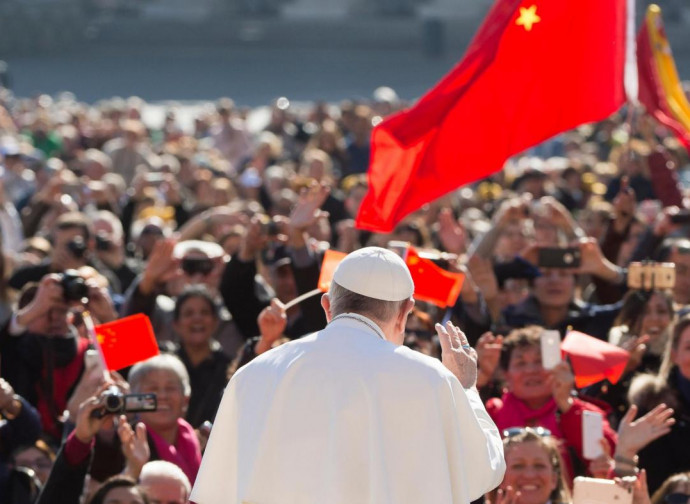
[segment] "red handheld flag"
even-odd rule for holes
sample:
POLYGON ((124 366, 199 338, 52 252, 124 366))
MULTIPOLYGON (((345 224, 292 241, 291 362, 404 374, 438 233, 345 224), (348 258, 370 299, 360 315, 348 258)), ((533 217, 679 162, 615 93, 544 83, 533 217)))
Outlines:
POLYGON ((558 133, 588 122, 600 120, 615 112, 625 101, 623 82, 625 54, 626 0, 498 0, 484 21, 461 62, 413 107, 388 118, 373 130, 368 190, 357 217, 357 228, 388 233, 404 217, 427 203, 467 183, 478 180, 500 170, 508 158, 558 133))
POLYGON ((613 384, 617 383, 622 375, 629 358, 628 352, 614 345, 577 331, 569 331, 560 348, 569 356, 575 376, 575 383, 578 388, 586 387, 607 378, 613 384))
POLYGON ((454 305, 461 291, 465 276, 461 273, 454 273, 444 270, 428 259, 421 258, 414 249, 410 248, 407 256, 406 263, 410 271, 415 287, 414 295, 415 299, 432 303, 443 308, 454 305))
POLYGON ((141 313, 100 325, 95 327, 96 336, 106 363, 108 370, 119 370, 159 354, 159 350, 149 318, 141 313))
POLYGON ((328 292, 337 265, 348 255, 345 253, 329 249, 325 251, 318 282, 318 289, 324 292, 328 292))

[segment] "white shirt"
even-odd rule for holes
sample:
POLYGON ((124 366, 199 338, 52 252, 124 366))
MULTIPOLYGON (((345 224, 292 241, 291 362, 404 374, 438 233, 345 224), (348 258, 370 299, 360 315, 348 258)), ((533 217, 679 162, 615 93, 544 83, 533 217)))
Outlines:
POLYGON ((505 467, 501 438, 475 390, 464 390, 459 381, 437 360, 383 340, 359 320, 336 319, 323 330, 266 352, 237 372, 226 389, 190 500, 200 504, 465 504, 496 487, 502 480, 505 467))

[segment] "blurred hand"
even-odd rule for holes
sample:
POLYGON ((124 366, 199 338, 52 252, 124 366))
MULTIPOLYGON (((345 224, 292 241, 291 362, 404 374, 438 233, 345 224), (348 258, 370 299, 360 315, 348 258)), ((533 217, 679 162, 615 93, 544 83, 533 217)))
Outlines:
POLYGON ((623 488, 627 490, 632 490, 633 496, 633 504, 651 504, 647 482, 646 471, 643 469, 635 476, 620 478, 615 478, 615 483, 623 488))
POLYGON ((478 340, 476 347, 478 361, 479 373, 478 380, 482 386, 491 381, 499 362, 502 348, 503 336, 495 336, 490 332, 486 332, 478 340))
POLYGON ((99 389, 98 394, 90 397, 80 404, 76 417, 75 435, 82 443, 89 444, 101 429, 112 425, 113 421, 113 415, 106 415, 100 418, 94 416, 93 412, 104 406, 101 394, 106 390, 109 385, 105 384, 99 389))
POLYGON ((256 353, 259 354, 271 349, 273 345, 283 334, 287 325, 287 317, 285 307, 277 298, 273 298, 270 305, 262 310, 258 318, 258 322, 260 333, 260 339, 256 346, 256 353))
POLYGON ((121 448, 126 460, 126 473, 137 480, 144 464, 148 462, 150 458, 150 449, 148 444, 146 427, 142 422, 138 422, 133 430, 125 415, 120 415, 117 432, 121 442, 121 448))
POLYGON ((10 383, 0 377, 0 411, 4 411, 9 408, 14 400, 15 391, 14 390, 10 383))
POLYGON ((496 491, 496 495, 494 499, 485 498, 485 504, 519 504, 521 501, 521 495, 520 491, 515 490, 512 486, 509 486, 504 489, 500 488, 496 491))
POLYGON ((199 428, 195 430, 195 432, 199 441, 202 454, 204 452, 208 442, 209 437, 211 432, 212 426, 211 422, 205 421, 199 428))
POLYGON ((498 295, 498 283, 493 269, 493 265, 491 259, 485 259, 476 254, 469 259, 467 266, 473 281, 479 289, 487 302, 495 299, 498 295))
POLYGON ((247 231, 243 239, 240 247, 239 258, 243 261, 254 261, 261 250, 265 248, 268 241, 268 237, 264 231, 264 227, 259 216, 254 216, 251 220, 248 226, 247 231))
POLYGON ((494 215, 493 220, 495 226, 501 228, 511 223, 515 223, 520 222, 528 217, 529 213, 529 199, 524 197, 520 198, 510 198, 504 201, 494 215))
POLYGON ((67 304, 64 299, 63 293, 63 289, 60 282, 60 276, 56 274, 50 274, 44 276, 39 283, 38 289, 34 298, 29 304, 17 312, 17 323, 25 327, 34 320, 47 314, 53 308, 61 308, 67 311, 67 304))
POLYGON ((324 184, 313 182, 310 187, 302 189, 299 195, 298 200, 290 216, 290 224, 293 230, 303 232, 313 225, 323 212, 320 210, 330 193, 330 187, 324 184))
POLYGON ((629 358, 624 370, 624 374, 631 372, 638 368, 647 349, 647 344, 650 339, 648 335, 643 335, 636 338, 629 339, 622 344, 621 347, 629 352, 629 358))
POLYGON ((445 251, 450 253, 461 254, 465 252, 466 248, 466 235, 463 228, 453 214, 452 210, 448 208, 442 208, 438 215, 439 227, 438 236, 445 251))
POLYGON ((610 472, 615 468, 615 462, 611 454, 611 448, 607 440, 602 438, 599 442, 603 452, 600 456, 590 461, 589 466, 589 471, 593 478, 608 479, 610 472))
POLYGON ((613 205, 615 212, 615 217, 613 223, 614 229, 618 234, 622 234, 630 223, 634 216, 636 205, 636 196, 634 190, 629 185, 628 177, 623 177, 621 181, 620 191, 613 200, 613 205))
POLYGON ((143 294, 151 294, 156 288, 180 274, 179 261, 173 257, 173 252, 177 241, 173 239, 161 239, 156 241, 147 262, 139 288, 143 294))
POLYGON ((648 413, 637 420, 634 419, 639 409, 634 405, 630 407, 621 421, 618 430, 618 442, 616 448, 616 454, 631 459, 642 449, 650 443, 659 438, 669 433, 675 421, 673 417, 674 410, 664 404, 660 404, 648 413))
POLYGON ((579 247, 581 255, 581 267, 575 270, 580 274, 591 274, 606 280, 611 280, 618 275, 616 267, 609 260, 605 258, 596 239, 590 237, 581 239, 576 245, 579 247))
POLYGON ((658 217, 653 229, 653 234, 658 237, 666 236, 671 233, 678 230, 680 226, 671 222, 671 216, 675 215, 681 210, 676 206, 672 206, 664 209, 664 210, 658 217))
POLYGON ((466 336, 458 327, 449 322, 445 326, 438 324, 434 325, 438 335, 442 350, 442 362, 458 379, 464 388, 468 389, 476 386, 478 374, 477 359, 477 352, 470 347, 466 336))
POLYGON ((91 313, 97 324, 110 322, 118 318, 118 314, 114 307, 114 303, 107 288, 99 286, 97 283, 91 280, 87 280, 86 284, 88 287, 88 299, 87 308, 91 313))
POLYGON ((356 229, 354 219, 346 219, 339 221, 336 225, 336 229, 338 236, 338 250, 342 252, 349 253, 357 249, 359 245, 359 230, 356 229))
POLYGON ((572 391, 574 387, 574 376, 568 362, 562 361, 551 370, 548 373, 547 383, 551 386, 553 397, 561 413, 567 412, 572 405, 572 391))

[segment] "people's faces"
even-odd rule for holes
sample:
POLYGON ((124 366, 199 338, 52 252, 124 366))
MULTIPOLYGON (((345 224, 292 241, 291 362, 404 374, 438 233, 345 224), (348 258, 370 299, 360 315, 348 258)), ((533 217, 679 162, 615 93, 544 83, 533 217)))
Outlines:
POLYGON ((173 326, 184 344, 195 346, 208 344, 218 324, 218 320, 216 314, 206 298, 202 297, 190 297, 185 300, 179 312, 179 316, 173 326))
POLYGON ((134 487, 116 487, 109 491, 106 495, 103 501, 104 504, 144 504, 144 500, 140 491, 134 487))
POLYGON ((141 421, 154 431, 168 429, 176 425, 178 418, 183 418, 186 411, 188 399, 184 394, 183 387, 178 376, 174 372, 167 370, 152 370, 145 376, 140 381, 137 393, 155 393, 157 397, 157 411, 153 412, 140 413, 141 421))
POLYGON ((533 291, 535 297, 542 306, 546 307, 559 308, 568 306, 574 297, 575 281, 575 277, 572 272, 564 268, 541 268, 541 275, 534 280, 534 286, 533 291))
POLYGON ((679 369, 681 373, 686 379, 690 379, 690 325, 681 334, 678 342, 675 348, 673 348, 671 356, 673 364, 675 364, 679 369))
POLYGON ((659 293, 654 293, 645 306, 640 323, 639 335, 649 335, 651 340, 657 339, 667 328, 671 322, 672 314, 668 304, 663 295, 659 293))
POLYGON ((80 238, 86 246, 86 241, 84 237, 84 231, 80 228, 76 227, 74 228, 60 229, 55 231, 54 238, 53 251, 56 253, 61 252, 70 255, 73 259, 75 256, 69 248, 68 244, 74 240, 80 238))
POLYGON ((520 493, 520 498, 516 500, 516 504, 543 504, 549 501, 550 495, 558 486, 558 474, 552 465, 551 458, 547 450, 535 441, 530 441, 509 446, 505 453, 506 469, 504 479, 500 487, 504 489, 510 486, 520 493))
POLYGON ((547 372, 543 367, 541 357, 541 348, 537 345, 522 347, 517 347, 512 351, 507 370, 505 374, 508 389, 519 399, 529 403, 539 403, 548 399, 551 395, 551 390, 547 383, 547 372))
POLYGON ((673 290, 674 300, 675 302, 683 305, 690 304, 690 253, 681 253, 676 249, 674 248, 671 253, 669 260, 675 264, 675 276, 676 274, 675 286, 673 290))

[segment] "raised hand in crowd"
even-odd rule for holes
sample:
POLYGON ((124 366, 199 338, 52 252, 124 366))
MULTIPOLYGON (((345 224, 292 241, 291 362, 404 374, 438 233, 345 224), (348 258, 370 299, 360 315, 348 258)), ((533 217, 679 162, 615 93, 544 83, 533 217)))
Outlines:
POLYGON ((673 417, 674 410, 664 404, 660 404, 645 415, 635 420, 638 410, 637 406, 632 405, 622 419, 618 429, 618 442, 616 448, 616 461, 629 460, 634 460, 638 452, 657 439, 669 433, 675 421, 673 417))
POLYGON ((597 241, 593 238, 584 238, 575 244, 580 248, 581 258, 581 266, 575 272, 582 274, 591 274, 611 283, 618 283, 621 279, 621 270, 605 257, 597 241))
POLYGON ((441 345, 442 353, 442 362, 458 379, 464 388, 468 389, 476 387, 478 375, 477 358, 477 353, 474 349, 470 347, 467 337, 460 329, 449 321, 445 326, 437 323, 435 327, 441 345))
POLYGON ((461 254, 465 252, 466 248, 466 234, 463 228, 453 214, 451 208, 442 208, 438 215, 438 220, 439 226, 438 233, 438 237, 444 250, 450 253, 461 254))
POLYGON ((611 448, 607 440, 602 438, 598 441, 602 449, 602 454, 590 461, 588 469, 591 476, 595 478, 608 479, 611 472, 616 465, 611 453, 611 448))
POLYGON ((336 223, 336 229, 338 240, 337 239, 336 249, 342 252, 349 253, 360 247, 359 238, 359 231, 355 226, 355 219, 344 219, 336 223))
POLYGON ((563 413, 567 412, 573 404, 572 393, 574 386, 574 375, 568 362, 562 361, 549 371, 547 381, 552 390, 552 395, 560 412, 563 413))
POLYGON ((495 227, 502 228, 512 223, 518 223, 527 218, 528 218, 530 210, 530 198, 523 195, 523 197, 506 199, 500 206, 494 215, 492 220, 495 227))
POLYGON ((110 322, 119 318, 112 299, 106 285, 100 284, 92 278, 85 281, 88 288, 88 300, 86 307, 90 312, 96 324, 100 324, 110 322))
POLYGON ((264 249, 268 241, 268 237, 261 219, 259 216, 253 216, 248 226, 244 237, 241 243, 238 255, 239 259, 243 261, 248 262, 256 260, 260 251, 264 249))
POLYGON ((511 486, 507 486, 505 489, 501 488, 497 489, 494 496, 487 496, 485 499, 485 504, 520 504, 522 497, 522 495, 520 491, 511 486))
POLYGON ((0 412, 7 418, 14 418, 21 412, 22 404, 15 394, 14 390, 10 383, 0 377, 0 412))
POLYGON ((91 443, 100 430, 112 427, 114 420, 113 415, 100 415, 95 412, 104 408, 104 401, 103 394, 111 385, 106 383, 99 388, 96 395, 90 397, 81 403, 77 411, 74 434, 82 443, 89 444, 91 443))
POLYGON ((469 260, 467 264, 467 268, 472 280, 481 293, 488 306, 492 316, 496 320, 500 315, 501 306, 498 297, 499 288, 497 279, 493 268, 493 264, 491 260, 475 254, 469 260))
POLYGON ((546 196, 533 203, 541 207, 540 211, 545 218, 564 233, 569 240, 577 239, 584 236, 584 232, 576 222, 566 207, 554 198, 550 196, 546 196))
POLYGON ((35 296, 31 302, 17 312, 16 321, 19 325, 25 327, 37 318, 45 316, 52 308, 59 308, 66 311, 68 307, 64 297, 63 288, 60 282, 62 278, 56 274, 50 274, 44 276, 39 283, 38 289, 35 296))
POLYGON ((478 375, 477 386, 480 388, 493 381, 494 374, 498 366, 502 349, 503 336, 495 336, 490 332, 486 332, 477 340, 476 348, 478 363, 478 375))
POLYGON ((259 355, 271 349, 275 343, 282 337, 287 326, 287 317, 285 307, 277 298, 273 298, 269 306, 263 309, 259 315, 258 320, 258 324, 260 331, 260 337, 255 347, 255 354, 259 355))
POLYGON ((628 339, 622 342, 621 347, 622 348, 629 352, 629 358, 625 367, 624 374, 634 371, 642 362, 642 360, 647 350, 647 344, 650 340, 649 335, 642 335, 637 337, 628 339))
POLYGON ((311 228, 321 219, 328 216, 328 213, 321 210, 321 208, 328 197, 330 193, 330 187, 325 184, 320 184, 314 181, 310 186, 301 190, 299 194, 297 203, 294 207, 289 218, 289 244, 294 248, 303 248, 306 242, 304 234, 311 228))
POLYGON ((124 473, 137 481, 143 467, 149 460, 151 455, 147 437, 146 427, 142 422, 138 422, 133 429, 125 415, 121 415, 119 419, 117 431, 121 444, 121 448, 126 460, 124 473))
POLYGON ((627 490, 632 491, 633 497, 632 504, 651 504, 651 501, 647 482, 647 478, 645 469, 641 469, 635 476, 626 476, 622 478, 615 478, 614 480, 616 484, 627 490))
POLYGON ((162 239, 157 241, 154 245, 145 268, 139 287, 140 291, 144 294, 150 294, 170 280, 180 275, 179 261, 173 257, 173 253, 176 243, 176 239, 162 239))
POLYGON ((653 226, 653 234, 660 238, 665 237, 679 230, 681 226, 672 222, 672 217, 680 212, 680 208, 676 206, 672 206, 664 209, 662 213, 659 214, 653 226))

